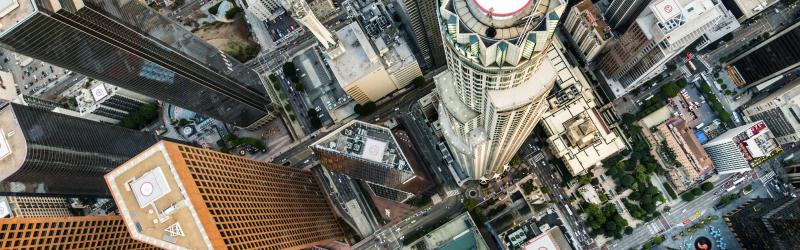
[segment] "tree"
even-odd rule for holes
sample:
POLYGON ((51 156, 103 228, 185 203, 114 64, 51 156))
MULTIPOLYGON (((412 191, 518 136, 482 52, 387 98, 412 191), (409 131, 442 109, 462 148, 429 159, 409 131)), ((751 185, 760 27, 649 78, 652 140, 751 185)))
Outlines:
POLYGON ((588 174, 584 175, 583 175, 578 178, 578 182, 580 186, 582 186, 591 183, 591 181, 592 177, 588 174))
POLYGON ((677 66, 673 63, 671 63, 667 65, 667 70, 668 72, 672 72, 677 69, 677 66))
POLYGON ((236 15, 242 11, 242 9, 237 6, 233 6, 235 7, 230 8, 225 14, 226 19, 233 19, 236 15))
POLYGON ((625 175, 624 177, 623 175, 621 182, 624 187, 630 188, 634 182, 635 180, 633 176, 629 175, 625 175))
POLYGON ((694 196, 698 196, 702 195, 703 191, 702 190, 698 188, 695 188, 691 190, 691 192, 694 196))
POLYGON ((681 198, 685 201, 691 201, 695 199, 695 197, 691 192, 687 192, 683 194, 682 193, 681 198))
POLYGON ((308 109, 307 114, 309 118, 311 124, 314 129, 317 129, 321 127, 322 126, 322 122, 318 116, 319 116, 317 111, 314 109, 308 109))
POLYGON ((706 191, 710 191, 713 190, 714 186, 713 184, 709 182, 706 182, 701 185, 702 190, 708 192, 706 191))
POLYGON ((512 166, 516 166, 521 164, 522 162, 521 156, 520 158, 519 155, 514 155, 511 160, 509 164, 512 166))
POLYGON ((422 87, 426 85, 426 81, 425 81, 424 77, 420 76, 415 78, 414 78, 411 83, 416 87, 418 88, 422 87))
POLYGON ((624 232, 627 236, 628 235, 632 234, 633 230, 633 228, 629 226, 627 226, 626 228, 625 226, 624 232))
POLYGON ((663 97, 667 98, 671 98, 677 96, 680 92, 681 89, 677 84, 673 83, 669 83, 664 85, 663 85, 660 90, 663 97))

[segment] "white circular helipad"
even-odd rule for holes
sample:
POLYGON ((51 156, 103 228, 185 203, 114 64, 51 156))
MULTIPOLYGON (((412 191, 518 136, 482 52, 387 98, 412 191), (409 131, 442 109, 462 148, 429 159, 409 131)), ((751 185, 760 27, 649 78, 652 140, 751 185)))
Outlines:
POLYGON ((476 5, 479 9, 493 16, 498 17, 502 17, 511 16, 519 13, 523 10, 530 6, 533 0, 472 0, 476 5))
POLYGON ((154 189, 152 183, 146 182, 140 186, 140 193, 145 196, 149 196, 153 193, 154 189))

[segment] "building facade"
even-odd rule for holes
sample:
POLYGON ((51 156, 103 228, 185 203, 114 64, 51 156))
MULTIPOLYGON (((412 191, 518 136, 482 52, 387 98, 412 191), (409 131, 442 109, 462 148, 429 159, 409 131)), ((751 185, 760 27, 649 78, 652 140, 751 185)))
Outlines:
POLYGON ((724 216, 724 220, 733 233, 742 248, 747 249, 774 249, 783 250, 796 249, 800 242, 800 207, 800 199, 796 198, 777 200, 761 198, 757 198, 749 201, 724 216))
POLYGON ((635 20, 647 7, 650 4, 651 0, 611 0, 608 6, 605 10, 604 15, 611 28, 618 31, 624 31, 628 29, 635 20))
POLYGON ((59 217, 72 216, 69 207, 68 199, 61 197, 29 196, 9 196, 4 199, 7 201, 12 217, 21 218, 32 218, 55 217, 59 217))
POLYGON ((737 87, 754 86, 778 77, 800 66, 800 21, 776 34, 746 52, 731 60, 726 68, 727 72, 737 87))
POLYGON ((344 238, 330 204, 315 177, 311 173, 219 152, 161 141, 112 171, 105 178, 121 214, 134 239, 165 249, 298 249, 309 248, 344 238))
POLYGON ((613 36, 613 32, 611 28, 605 21, 600 12, 590 0, 583 0, 572 7, 562 27, 570 37, 579 52, 581 57, 586 61, 592 61, 599 54, 606 44, 613 36))
POLYGON ((156 136, 138 131, 92 121, 13 103, 7 103, 0 107, 0 163, 0 178, 6 186, 13 181, 26 184, 25 190, 10 190, 16 193, 31 193, 37 191, 37 186, 42 185, 45 193, 63 195, 91 195, 108 196, 108 190, 104 184, 102 176, 156 142, 156 136))
POLYGON ((618 39, 611 42, 598 60, 598 65, 607 81, 610 89, 616 97, 620 97, 666 69, 665 65, 677 55, 682 52, 691 44, 700 39, 701 46, 713 42, 738 27, 738 23, 730 12, 726 10, 722 4, 711 0, 660 0, 652 3, 643 11, 618 39))
POLYGON ((448 70, 441 73, 434 78, 440 98, 439 119, 446 140, 456 160, 472 179, 483 179, 499 175, 528 136, 546 108, 545 99, 555 80, 555 71, 546 59, 545 51, 565 8, 565 3, 555 0, 533 4, 528 0, 505 1, 475 0, 444 0, 440 6, 440 30, 445 48, 448 70), (519 21, 530 16, 534 17, 527 22, 519 21))
POLYGON ((395 0, 403 14, 403 20, 414 38, 414 42, 418 49, 424 62, 425 68, 430 69, 438 68, 445 65, 446 61, 441 36, 435 35, 439 33, 439 28, 437 1, 425 0, 395 0))
POLYGON ((762 120, 770 129, 774 134, 778 143, 784 145, 800 142, 800 80, 795 80, 771 94, 761 99, 752 101, 743 108, 742 113, 745 121, 752 122, 762 120))
POLYGON ((274 119, 273 104, 259 75, 234 59, 200 39, 184 28, 137 1, 76 0, 66 1, 22 0, 6 6, 0 19, 0 46, 14 51, 156 99, 185 108, 236 126, 254 128, 274 119))
POLYGON ((735 128, 729 130, 703 145, 715 167, 718 174, 725 174, 749 171, 782 151, 770 129, 763 121, 757 121, 752 123, 735 128))
POLYGON ((261 21, 273 21, 279 16, 285 13, 283 6, 279 0, 237 0, 239 3, 239 5, 244 7, 244 9, 250 12, 256 16, 261 21))
POLYGON ((431 183, 419 169, 420 165, 415 158, 407 156, 411 148, 398 142, 390 129, 360 121, 354 120, 311 145, 310 148, 319 155, 321 165, 331 171, 341 173, 366 182, 376 196, 393 201, 403 202, 414 196, 432 187, 431 183))
POLYGON ((105 250, 128 249, 140 249, 155 250, 159 248, 135 240, 131 238, 124 222, 119 215, 111 215, 107 216, 80 216, 58 217, 16 218, 0 218, 0 248, 5 249, 92 249, 105 250))

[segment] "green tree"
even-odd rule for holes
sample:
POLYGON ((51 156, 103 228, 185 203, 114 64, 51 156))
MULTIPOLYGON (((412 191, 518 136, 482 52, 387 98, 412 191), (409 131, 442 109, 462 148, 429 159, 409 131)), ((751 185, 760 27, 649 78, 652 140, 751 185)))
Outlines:
POLYGON ((629 226, 628 226, 624 228, 624 232, 627 236, 628 235, 632 234, 633 230, 633 228, 629 226))
POLYGON ((673 83, 669 83, 664 85, 663 85, 660 90, 663 97, 667 98, 671 98, 677 96, 680 92, 681 89, 677 84, 673 83))
POLYGON ((713 184, 709 182, 706 182, 701 185, 702 190, 708 192, 706 191, 710 191, 713 190, 714 186, 713 184))
POLYGON ((691 192, 694 196, 698 196, 702 195, 703 191, 702 190, 698 188, 695 188, 691 190, 691 192))
POLYGON ((226 19, 233 19, 238 13, 242 12, 242 9, 237 6, 233 6, 235 7, 230 8, 225 14, 226 19))
POLYGON ((624 175, 622 178, 621 183, 623 186, 624 187, 628 188, 632 187, 633 184, 635 180, 633 176, 629 175, 624 175))
POLYGON ((322 122, 318 116, 319 116, 318 112, 314 109, 308 109, 307 114, 309 118, 310 122, 312 126, 315 130, 321 127, 322 126, 322 122))
POLYGON ((682 193, 681 198, 685 201, 691 201, 695 199, 695 194, 694 196, 691 192, 687 192, 683 194, 682 193))
POLYGON ((519 155, 514 155, 511 160, 509 164, 512 166, 517 166, 521 164, 522 162, 521 156, 520 158, 519 155))

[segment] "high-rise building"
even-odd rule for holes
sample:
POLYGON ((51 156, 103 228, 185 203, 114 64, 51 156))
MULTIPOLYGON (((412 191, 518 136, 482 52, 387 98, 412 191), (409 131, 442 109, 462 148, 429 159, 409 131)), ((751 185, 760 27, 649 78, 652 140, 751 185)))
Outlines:
POLYGON ((613 36, 613 32, 591 0, 583 0, 572 7, 564 23, 563 28, 568 34, 580 53, 584 60, 591 61, 599 54, 605 45, 613 36))
POLYGON ((374 33, 368 34, 357 21, 352 23, 335 32, 339 42, 336 48, 327 52, 328 62, 335 78, 345 92, 360 104, 377 101, 391 93, 407 86, 417 77, 423 76, 420 67, 406 42, 402 38, 392 35, 374 33))
POLYGON ((133 238, 164 249, 300 249, 343 239, 343 234, 329 203, 317 180, 311 173, 219 152, 163 141, 152 146, 106 175, 106 180, 121 214, 133 238))
POLYGON ((626 31, 634 21, 647 7, 650 4, 651 0, 611 0, 608 6, 605 10, 604 15, 611 28, 618 31, 626 31))
POLYGON ((390 129, 376 125, 354 120, 329 134, 309 147, 319 155, 321 165, 329 170, 347 175, 366 182, 375 195, 385 199, 402 202, 430 188, 432 183, 421 173, 420 165, 414 157, 408 157, 407 153, 411 150, 410 146, 399 143, 390 129))
POLYGON ((730 212, 724 216, 724 220, 743 249, 768 249, 785 250, 796 249, 800 242, 800 199, 796 198, 777 200, 761 198, 757 198, 749 201, 730 212))
MULTIPOLYGON (((70 212, 68 200, 63 197, 30 196, 29 196, 9 196, 4 198, 4 201, 7 202, 9 216, 14 217, 31 218, 72 216, 73 214, 70 212)), ((7 215, 0 213, 0 217, 4 217, 7 215)), ((0 204, 1 206, 5 204, 0 204)))
POLYGON ((770 129, 763 121, 758 121, 735 128, 729 130, 703 145, 711 160, 718 174, 724 174, 748 171, 764 162, 782 151, 770 129))
POLYGON ((145 243, 139 242, 131 238, 124 222, 119 215, 110 215, 106 216, 79 216, 57 217, 15 218, 0 218, 0 248, 5 249, 96 249, 101 250, 132 249, 159 249, 145 243))
POLYGON ((800 67, 800 22, 798 22, 780 32, 771 36, 770 38, 738 56, 732 59, 726 69, 727 73, 738 87, 742 87, 761 84, 780 76, 790 71, 800 67))
POLYGON ((437 1, 431 0, 396 0, 403 14, 403 20, 406 24, 423 59, 424 63, 428 69, 434 69, 445 65, 446 61, 441 36, 435 34, 440 34, 439 29, 437 1))
POLYGON ((742 22, 755 16, 771 6, 779 2, 778 0, 722 0, 722 2, 734 15, 738 20, 742 22))
POLYGON ((444 136, 456 160, 473 180, 500 174, 532 130, 547 106, 544 102, 555 81, 555 71, 547 59, 545 51, 565 8, 566 3, 556 0, 538 2, 534 5, 532 0, 443 0, 440 6, 440 28, 449 69, 434 77, 441 102, 439 112, 440 121, 444 136))
POLYGON ((279 0, 237 0, 240 6, 243 6, 245 10, 250 12, 260 19, 260 21, 273 21, 279 16, 285 13, 285 10, 279 0))
POLYGON ((603 55, 599 58, 598 65, 607 81, 610 89, 616 97, 620 97, 666 69, 665 64, 697 40, 701 39, 698 46, 704 46, 720 38, 738 27, 738 23, 730 12, 726 10, 722 4, 711 0, 658 0, 649 5, 626 31, 614 41, 609 44, 603 55))
POLYGON ((796 80, 782 87, 773 93, 760 99, 752 101, 743 108, 742 113, 745 120, 749 122, 763 120, 773 133, 780 145, 792 144, 800 141, 800 80, 796 80))
POLYGON ((95 195, 108 196, 108 189, 104 184, 102 176, 148 147, 157 142, 156 136, 138 131, 92 121, 13 103, 0 104, 0 179, 10 192, 26 193, 41 192, 62 195, 95 195), (18 185, 9 186, 11 182, 25 184, 21 190, 18 185))
POLYGON ((562 159, 571 175, 576 176, 585 174, 590 168, 600 164, 602 160, 626 148, 625 141, 613 132, 600 115, 598 102, 588 81, 576 64, 572 65, 563 53, 565 49, 559 38, 554 40, 547 52, 548 58, 557 72, 558 78, 558 87, 550 95, 547 100, 548 110, 543 114, 541 125, 548 135, 547 142, 554 155, 562 159))
POLYGON ((241 127, 255 128, 275 118, 273 104, 259 75, 220 50, 201 40, 180 25, 169 20, 137 1, 76 0, 60 1, 30 0, 18 0, 2 6, 0 21, 0 45, 11 50, 162 101, 241 127))

